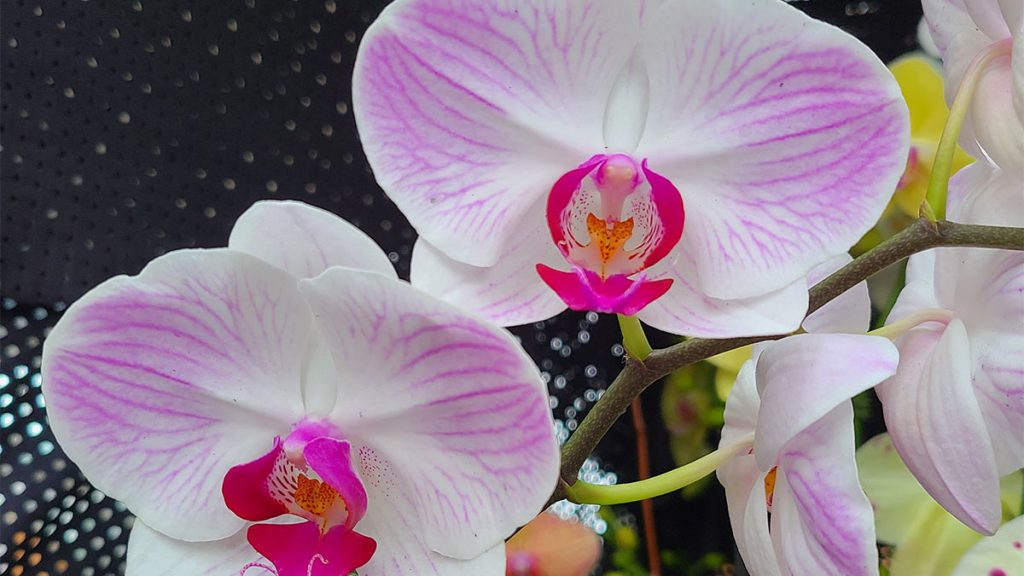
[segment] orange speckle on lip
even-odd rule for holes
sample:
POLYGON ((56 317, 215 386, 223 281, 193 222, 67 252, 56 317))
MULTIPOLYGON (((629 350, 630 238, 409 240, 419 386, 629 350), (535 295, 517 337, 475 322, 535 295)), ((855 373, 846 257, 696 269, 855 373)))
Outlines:
MULTIPOLYGON (((602 263, 607 264, 617 252, 621 251, 628 240, 632 237, 634 225, 632 218, 622 221, 607 221, 599 218, 591 212, 587 218, 587 229, 592 239, 597 245, 602 263)), ((603 268, 600 275, 604 276, 603 268)))

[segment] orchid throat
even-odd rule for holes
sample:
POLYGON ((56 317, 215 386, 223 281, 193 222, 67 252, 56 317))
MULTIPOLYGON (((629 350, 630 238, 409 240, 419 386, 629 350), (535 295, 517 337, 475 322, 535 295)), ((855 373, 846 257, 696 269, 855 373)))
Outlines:
POLYGON ((547 222, 554 243, 571 266, 571 272, 563 272, 538 263, 537 270, 542 279, 573 309, 633 315, 671 288, 672 279, 648 280, 644 271, 663 259, 681 239, 684 220, 683 201, 678 189, 667 179, 649 169, 645 160, 639 162, 625 153, 594 156, 558 179, 552 187, 547 204, 547 222))

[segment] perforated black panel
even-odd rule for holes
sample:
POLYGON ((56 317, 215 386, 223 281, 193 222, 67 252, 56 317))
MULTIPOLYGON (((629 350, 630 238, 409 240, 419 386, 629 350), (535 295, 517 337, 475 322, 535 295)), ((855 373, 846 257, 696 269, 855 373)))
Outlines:
MULTIPOLYGON (((232 0, 213 2, 162 0, 3 0, 0 4, 0 166, 3 315, 0 396, 2 534, 0 572, 13 575, 70 574, 91 576, 121 573, 131 516, 121 507, 90 487, 56 445, 46 424, 38 373, 41 342, 67 303, 111 275, 137 272, 153 257, 176 248, 224 246, 233 220, 256 199, 295 198, 326 208, 359 225, 385 249, 405 277, 415 231, 375 185, 360 148, 350 106, 350 78, 357 46, 366 28, 386 2, 379 0, 232 0)), ((567 435, 618 370, 621 356, 614 319, 568 313, 552 321, 514 330, 548 378, 553 412, 567 435)), ((807 0, 793 5, 851 30, 888 60, 912 47, 920 9, 913 0, 807 0)), ((693 551, 728 548, 730 539, 720 492, 690 505, 676 498, 660 498, 656 503, 662 546, 693 551)), ((601 447, 602 466, 632 480, 634 459, 628 422, 621 422, 601 447)), ((672 466, 659 421, 656 388, 645 399, 654 445, 654 468, 662 470, 672 466)))

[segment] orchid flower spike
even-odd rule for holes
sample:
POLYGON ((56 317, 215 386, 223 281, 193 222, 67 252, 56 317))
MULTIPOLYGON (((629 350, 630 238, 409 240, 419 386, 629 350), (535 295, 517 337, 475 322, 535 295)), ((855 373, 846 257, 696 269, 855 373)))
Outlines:
POLYGON ((946 79, 946 99, 952 103, 967 76, 979 76, 976 90, 971 100, 965 124, 961 130, 960 143, 975 158, 987 158, 1002 169, 1024 177, 1024 0, 923 0, 924 14, 934 42, 943 60, 946 79))
POLYGON ((354 112, 367 156, 378 181, 420 233, 412 258, 412 284, 475 310, 503 326, 542 320, 568 308, 634 314, 650 325, 674 333, 715 337, 773 334, 797 329, 808 305, 804 278, 813 266, 847 250, 877 220, 905 168, 908 140, 907 110, 893 77, 871 52, 852 37, 777 0, 689 0, 592 2, 588 0, 398 0, 387 7, 362 40, 353 81, 354 112))
MULTIPOLYGON (((895 339, 902 357, 897 374, 878 388, 887 427, 900 456, 930 495, 963 523, 980 532, 991 535, 1000 525, 999 478, 1024 466, 1024 253, 1004 250, 943 248, 911 256, 907 270, 907 282, 886 322, 891 326, 915 318, 929 319, 895 339)), ((1024 226, 1024 195, 1020 192, 1023 181, 1008 178, 1005 172, 979 162, 958 173, 950 182, 949 219, 970 224, 1024 226)))
POLYGON ((123 501, 138 517, 129 545, 128 574, 149 576, 166 574, 344 576, 357 569, 366 574, 478 575, 504 573, 503 539, 539 512, 557 482, 558 455, 546 393, 536 367, 507 333, 399 282, 385 254, 362 232, 327 212, 295 202, 260 202, 240 216, 226 249, 176 251, 152 261, 137 277, 116 276, 90 292, 70 308, 46 341, 42 364, 43 384, 51 426, 64 449, 98 488, 123 501))
POLYGON ((727 401, 721 443, 722 448, 754 433, 754 449, 718 468, 718 478, 725 488, 730 518, 737 546, 750 573, 755 576, 810 574, 878 575, 878 564, 872 508, 860 486, 856 468, 852 397, 895 373, 899 354, 889 339, 875 336, 843 334, 801 334, 765 345, 756 345, 753 359, 744 364, 727 401))

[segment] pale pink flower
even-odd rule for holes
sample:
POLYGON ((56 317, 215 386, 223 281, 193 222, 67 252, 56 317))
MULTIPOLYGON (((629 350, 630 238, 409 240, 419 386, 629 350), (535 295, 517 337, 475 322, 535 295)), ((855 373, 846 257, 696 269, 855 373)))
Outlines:
POLYGON ((903 171, 908 147, 908 115, 893 77, 867 48, 835 27, 813 20, 779 0, 689 0, 593 2, 589 0, 400 0, 387 7, 362 40, 353 82, 354 111, 367 156, 379 182, 421 235, 413 253, 412 284, 508 326, 542 320, 568 307, 638 315, 644 322, 670 332, 717 337, 778 333, 798 328, 807 306, 805 278, 812 267, 846 250, 876 221, 903 171))
POLYGON ((250 574, 269 569, 282 576, 346 576, 353 569, 376 575, 435 574, 473 576, 504 571, 503 539, 538 513, 555 486, 559 459, 545 390, 536 367, 507 333, 399 282, 386 256, 361 232, 333 215, 300 203, 257 203, 237 221, 227 249, 176 251, 154 260, 136 277, 115 277, 89 292, 69 309, 46 341, 41 373, 50 422, 62 447, 99 489, 123 501, 138 517, 128 551, 128 574, 250 574))

